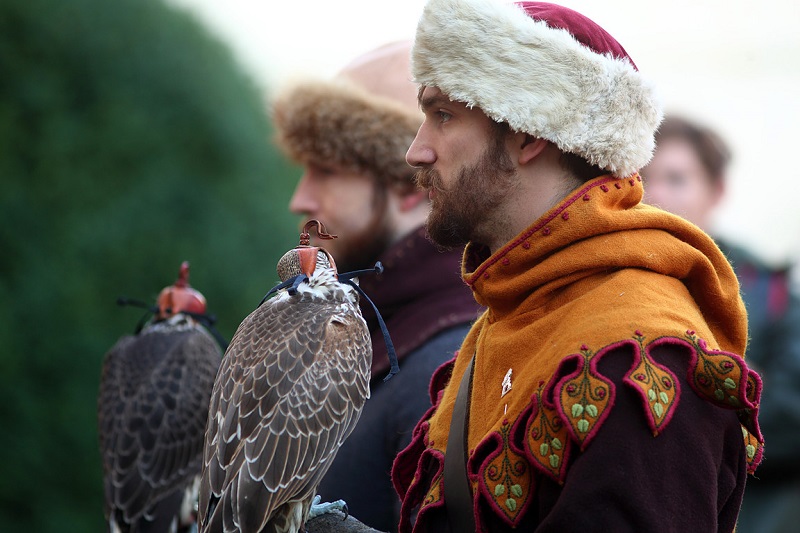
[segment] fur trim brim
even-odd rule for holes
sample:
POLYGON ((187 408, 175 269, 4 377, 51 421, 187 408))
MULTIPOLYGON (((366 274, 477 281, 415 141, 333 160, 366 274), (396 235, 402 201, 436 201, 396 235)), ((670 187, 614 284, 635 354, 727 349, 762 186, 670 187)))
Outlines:
POLYGON ((618 176, 631 175, 651 160, 654 145, 654 133, 663 116, 660 104, 653 89, 629 61, 596 53, 576 40, 570 33, 530 18, 521 7, 492 0, 429 0, 420 20, 412 53, 412 70, 416 82, 424 86, 437 87, 454 100, 478 107, 495 121, 508 123, 512 129, 551 141, 563 151, 573 153, 618 176))
POLYGON ((285 89, 274 99, 272 110, 277 133, 277 143, 289 157, 300 163, 331 162, 357 172, 373 174, 375 178, 385 183, 412 183, 414 171, 406 162, 405 155, 422 121, 421 113, 407 108, 391 99, 371 95, 354 85, 343 80, 304 82, 285 89))

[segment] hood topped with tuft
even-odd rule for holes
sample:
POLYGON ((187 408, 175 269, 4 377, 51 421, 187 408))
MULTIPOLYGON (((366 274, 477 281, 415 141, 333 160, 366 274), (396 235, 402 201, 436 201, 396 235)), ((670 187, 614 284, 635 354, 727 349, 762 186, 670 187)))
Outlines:
POLYGON ((508 122, 512 129, 551 141, 563 151, 573 153, 619 177, 630 176, 650 160, 654 146, 654 133, 663 117, 661 106, 653 88, 641 75, 623 47, 601 27, 581 14, 558 5, 540 2, 501 3, 496 0, 429 0, 420 19, 412 52, 412 71, 416 82, 424 86, 437 87, 451 98, 479 108, 496 122, 508 122))

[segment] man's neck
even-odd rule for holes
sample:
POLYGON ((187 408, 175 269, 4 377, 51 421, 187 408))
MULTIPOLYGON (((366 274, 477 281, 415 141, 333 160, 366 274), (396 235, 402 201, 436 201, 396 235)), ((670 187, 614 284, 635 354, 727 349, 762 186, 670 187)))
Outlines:
POLYGON ((548 173, 542 172, 534 176, 527 176, 520 180, 519 185, 510 192, 504 204, 497 212, 503 215, 492 222, 493 226, 487 237, 483 239, 493 254, 500 249, 551 209, 557 205, 576 187, 581 183, 567 174, 559 167, 548 173))

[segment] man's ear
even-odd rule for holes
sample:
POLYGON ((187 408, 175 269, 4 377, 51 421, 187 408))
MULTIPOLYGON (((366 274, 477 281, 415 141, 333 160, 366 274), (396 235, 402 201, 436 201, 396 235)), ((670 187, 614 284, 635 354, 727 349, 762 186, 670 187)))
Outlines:
POLYGON ((525 165, 537 157, 545 148, 548 144, 550 142, 542 138, 538 138, 526 133, 518 133, 517 141, 519 146, 518 161, 519 165, 525 165))

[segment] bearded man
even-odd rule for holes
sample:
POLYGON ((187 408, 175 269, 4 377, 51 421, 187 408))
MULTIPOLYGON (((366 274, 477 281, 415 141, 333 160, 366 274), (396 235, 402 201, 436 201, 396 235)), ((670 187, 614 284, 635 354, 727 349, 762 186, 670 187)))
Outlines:
POLYGON ((386 351, 378 321, 368 303, 361 306, 372 335, 373 358, 371 395, 353 432, 341 448, 318 490, 323 501, 346 500, 350 512, 360 521, 382 531, 395 531, 399 520, 399 502, 389 475, 395 455, 410 442, 413 427, 429 406, 428 384, 434 369, 451 358, 481 309, 459 277, 460 251, 440 252, 426 237, 424 226, 430 203, 413 182, 414 170, 405 162, 405 153, 422 119, 416 100, 416 87, 410 80, 410 42, 389 43, 352 61, 332 80, 313 80, 284 89, 275 100, 273 108, 279 144, 290 157, 303 165, 304 170, 290 203, 290 210, 307 220, 318 219, 338 238, 320 243, 333 255, 340 273, 371 267, 380 259, 385 269, 380 276, 363 276, 359 281, 386 321, 402 370, 385 384, 382 380, 388 370, 386 351))
POLYGON ((621 45, 594 22, 573 10, 540 2, 503 3, 493 0, 429 0, 420 20, 412 53, 412 69, 425 119, 407 153, 408 162, 419 169, 418 181, 433 201, 426 228, 440 245, 455 247, 465 244, 461 276, 487 310, 471 329, 454 360, 437 371, 431 382, 432 407, 418 425, 411 444, 398 456, 393 468, 395 487, 403 501, 400 531, 733 531, 748 472, 754 471, 761 458, 763 440, 756 420, 762 382, 743 360, 748 322, 735 275, 722 253, 704 232, 679 217, 640 203, 643 192, 638 170, 649 161, 662 114, 654 92, 621 45))

